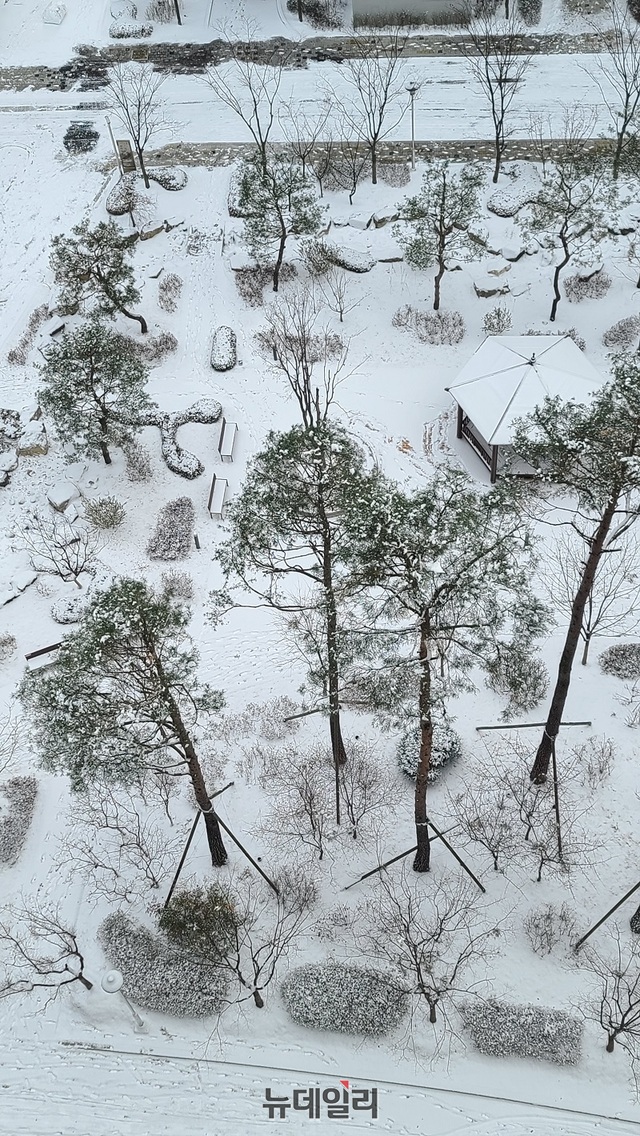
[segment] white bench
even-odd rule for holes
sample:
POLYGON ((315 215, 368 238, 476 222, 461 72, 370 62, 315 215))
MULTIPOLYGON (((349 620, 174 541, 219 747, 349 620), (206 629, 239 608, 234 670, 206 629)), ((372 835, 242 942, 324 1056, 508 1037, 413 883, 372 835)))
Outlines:
POLYGON ((212 519, 222 520, 225 501, 228 484, 227 478, 218 477, 214 472, 211 484, 209 495, 207 508, 212 519))
POLYGON ((234 423, 230 423, 223 417, 221 431, 218 444, 218 449, 220 456, 223 461, 233 461, 233 452, 237 431, 237 425, 234 423))
POLYGON ((59 649, 63 643, 59 642, 29 653, 24 656, 29 670, 41 670, 53 666, 57 661, 59 649))

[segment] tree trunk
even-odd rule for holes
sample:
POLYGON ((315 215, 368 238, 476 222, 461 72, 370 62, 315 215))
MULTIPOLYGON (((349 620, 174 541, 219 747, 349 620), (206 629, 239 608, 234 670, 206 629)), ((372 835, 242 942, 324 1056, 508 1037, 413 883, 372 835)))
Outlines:
POLYGON ((111 464, 111 457, 107 446, 106 439, 108 432, 107 416, 102 415, 99 419, 99 423, 101 431, 100 448, 105 464, 111 464))
POLYGON ((374 142, 371 146, 372 179, 372 184, 377 184, 377 142, 374 142))
POLYGON ((564 234, 560 234, 560 238, 564 252, 564 258, 555 269, 553 281, 554 297, 550 315, 550 321, 555 322, 558 305, 561 299, 561 295, 559 287, 559 279, 562 271, 569 261, 570 257, 570 252, 564 234))
POLYGON ((614 1052, 615 1038, 615 1034, 611 1032, 608 1036, 606 1047, 606 1052, 610 1053, 614 1052))
POLYGON ((318 512, 323 534, 323 580, 326 627, 329 709, 330 731, 335 774, 336 804, 336 822, 340 825, 340 800, 339 767, 345 764, 347 759, 341 729, 339 694, 339 658, 337 646, 338 630, 337 608, 332 573, 332 532, 327 513, 321 484, 318 491, 318 512))
POLYGON ((585 635, 583 654, 582 653, 581 663, 583 666, 587 664, 589 648, 590 648, 591 637, 591 633, 585 635))
POLYGON ((412 866, 415 872, 427 872, 430 868, 430 842, 427 821, 427 798, 428 776, 431 765, 433 734, 433 726, 431 712, 431 678, 429 653, 430 643, 430 631, 428 615, 421 620, 419 653, 420 673, 419 704, 421 739, 414 800, 417 851, 412 866))
POLYGON ((303 23, 303 17, 302 0, 297 0, 297 12, 299 21, 303 23))
POLYGON ((141 331, 144 334, 148 333, 148 326, 147 322, 143 316, 132 313, 122 305, 120 305, 119 309, 124 316, 134 321, 139 322, 141 331))
POLYGON ((430 1023, 434 1024, 437 1022, 436 1009, 436 1005, 430 1002, 430 1006, 429 1019, 430 1023))
POLYGON ((273 291, 278 293, 280 271, 282 266, 286 242, 287 236, 286 230, 283 225, 281 233, 278 255, 274 269, 273 276, 273 291))
POLYGON ((492 183, 495 184, 498 182, 502 158, 502 152, 496 140, 496 149, 493 174, 492 179, 492 183))
POLYGON ((264 1008, 264 1002, 259 991, 255 988, 252 993, 253 995, 254 1001, 257 1008, 264 1008))
POLYGON ((543 734, 529 778, 536 784, 543 784, 546 780, 554 740, 559 730, 569 688, 573 663, 579 642, 585 608, 588 601, 606 540, 615 515, 618 498, 616 495, 607 505, 591 543, 589 554, 586 560, 581 580, 572 605, 570 621, 559 666, 557 679, 547 720, 543 734))
POLYGON ((433 308, 435 311, 439 311, 440 301, 440 291, 441 281, 445 272, 445 264, 443 259, 439 259, 439 263, 438 272, 434 279, 434 299, 433 308))
POLYGON ((77 975, 77 978, 85 988, 89 990, 93 988, 93 983, 89 980, 81 973, 77 975))
POLYGON ((613 180, 617 180, 619 176, 627 124, 625 123, 621 128, 617 137, 612 166, 612 176, 613 180))
POLYGON ((96 273, 96 278, 106 297, 114 307, 124 315, 125 317, 140 323, 141 332, 145 335, 148 331, 148 326, 144 317, 140 315, 136 315, 130 312, 119 300, 108 285, 108 284, 98 267, 96 273))
POLYGON ((143 177, 144 185, 146 189, 150 189, 150 181, 144 160, 144 154, 142 148, 136 147, 137 154, 141 172, 143 177))

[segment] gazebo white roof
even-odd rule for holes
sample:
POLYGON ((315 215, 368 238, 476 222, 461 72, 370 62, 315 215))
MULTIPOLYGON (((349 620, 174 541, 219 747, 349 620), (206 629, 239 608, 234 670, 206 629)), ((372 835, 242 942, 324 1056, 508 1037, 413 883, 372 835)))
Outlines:
POLYGON ((528 414, 548 396, 558 396, 563 400, 584 403, 594 391, 603 385, 604 380, 569 336, 488 336, 463 368, 454 384, 447 388, 488 444, 507 445, 511 442, 513 421, 528 414))

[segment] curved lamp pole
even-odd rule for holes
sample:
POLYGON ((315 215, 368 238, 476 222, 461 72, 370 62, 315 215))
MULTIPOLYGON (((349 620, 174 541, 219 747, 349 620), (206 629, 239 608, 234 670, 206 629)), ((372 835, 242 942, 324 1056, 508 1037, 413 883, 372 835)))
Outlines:
POLYGON ((411 170, 415 172, 415 97, 419 90, 419 84, 415 83, 411 83, 406 89, 411 101, 411 170))
POLYGON ((108 993, 114 993, 119 992, 126 1003, 134 1019, 136 1032, 146 1032, 146 1025, 122 990, 124 979, 122 973, 116 970, 111 970, 104 975, 101 981, 101 986, 104 991, 108 993))

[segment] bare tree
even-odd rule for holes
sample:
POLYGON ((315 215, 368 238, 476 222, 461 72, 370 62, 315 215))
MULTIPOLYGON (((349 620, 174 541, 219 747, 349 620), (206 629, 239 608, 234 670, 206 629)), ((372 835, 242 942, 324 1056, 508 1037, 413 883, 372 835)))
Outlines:
POLYGON ((357 56, 344 59, 342 70, 350 91, 342 105, 343 121, 354 137, 364 143, 370 158, 372 183, 377 184, 377 166, 380 143, 400 124, 408 109, 404 81, 404 64, 402 57, 408 38, 407 30, 395 29, 383 37, 368 35, 358 38, 357 56))
POLYGON ((521 47, 522 32, 515 18, 509 16, 506 28, 490 11, 486 11, 473 21, 464 23, 464 37, 458 40, 459 50, 466 59, 473 77, 488 101, 494 128, 495 159, 492 181, 497 184, 509 134, 508 123, 513 101, 521 86, 531 61, 531 56, 522 54, 521 47))
MULTIPOLYGON (((607 542, 587 599, 582 619, 580 634, 584 645, 581 661, 586 666, 592 638, 597 634, 613 636, 631 633, 640 625, 640 604, 638 597, 640 582, 640 544, 635 532, 631 530, 620 537, 607 542)), ((554 545, 549 546, 543 573, 543 581, 555 609, 570 617, 574 597, 583 573, 588 549, 583 538, 572 528, 562 535, 554 545)))
POLYGON ((13 994, 28 992, 38 987, 50 990, 49 1000, 55 999, 61 988, 78 981, 88 990, 94 985, 84 975, 84 958, 79 948, 75 931, 61 916, 58 908, 46 909, 33 901, 18 907, 12 906, 5 908, 4 917, 0 922, 0 945, 8 956, 8 969, 0 980, 0 998, 13 994))
POLYGON ((75 528, 67 518, 59 515, 44 518, 38 515, 32 515, 25 522, 20 535, 24 546, 29 552, 33 570, 57 575, 64 581, 72 581, 79 588, 83 587, 79 577, 84 574, 93 575, 95 571, 95 561, 102 547, 100 539, 95 530, 83 527, 75 528))
POLYGON ((327 136, 316 148, 315 152, 312 157, 312 165, 314 176, 317 178, 321 199, 324 195, 324 188, 326 179, 330 174, 334 166, 336 146, 335 140, 331 136, 327 136))
MULTIPOLYGON (((350 746, 350 760, 338 768, 339 789, 353 839, 357 838, 362 834, 366 821, 372 819, 383 809, 388 812, 394 803, 389 781, 380 767, 372 758, 371 748, 362 743, 352 742, 350 746)), ((328 758, 326 767, 330 770, 330 762, 328 758)))
POLYGON ((217 884, 208 889, 196 888, 175 893, 171 901, 160 914, 159 925, 171 940, 196 955, 232 973, 241 988, 238 1003, 252 998, 257 1008, 264 1008, 263 993, 275 976, 279 963, 289 952, 308 922, 310 909, 316 901, 317 891, 315 883, 298 869, 284 869, 276 876, 277 896, 260 888, 247 873, 239 880, 239 886, 217 884))
POLYGON ((486 958, 490 952, 491 940, 496 933, 495 925, 488 925, 478 909, 477 894, 455 879, 439 883, 426 894, 420 882, 409 881, 408 872, 404 869, 397 883, 385 875, 381 875, 379 893, 370 910, 370 930, 363 946, 388 962, 397 974, 399 987, 428 1007, 430 1023, 436 1024, 439 1009, 446 1024, 448 1017, 448 1008, 455 994, 470 990, 473 983, 468 974, 474 964, 486 958))
POLYGON ((608 30, 602 41, 602 53, 596 57, 596 65, 599 75, 584 69, 589 76, 594 78, 610 117, 615 140, 612 164, 612 177, 617 180, 626 154, 636 136, 636 118, 640 101, 640 26, 616 0, 611 0, 607 8, 608 30))
MULTIPOLYGON (((308 167, 313 166, 317 148, 326 144, 320 140, 327 131, 329 122, 336 110, 334 99, 327 97, 319 106, 318 114, 309 115, 299 101, 284 103, 278 112, 281 129, 293 155, 301 164, 303 177, 306 178, 308 167)), ((318 178, 321 190, 323 184, 318 178)))
POLYGON ((331 780, 327 773, 325 753, 322 749, 303 755, 293 747, 286 747, 277 754, 269 754, 269 776, 263 776, 261 782, 264 789, 273 796, 273 808, 261 825, 261 831, 269 834, 293 849, 300 843, 314 850, 320 861, 324 857, 327 839, 332 830, 331 780))
POLYGON ((279 94, 285 60, 284 53, 279 52, 275 40, 273 49, 269 57, 259 64, 252 61, 250 49, 252 40, 256 38, 256 29, 248 22, 243 29, 246 39, 241 42, 229 32, 225 37, 226 46, 231 55, 231 63, 207 68, 205 79, 215 96, 238 117, 248 130, 256 145, 265 174, 268 167, 268 147, 270 135, 278 116, 279 94))
POLYGON ((339 128, 342 136, 340 140, 333 145, 329 170, 325 177, 325 184, 332 188, 345 190, 349 196, 349 202, 351 206, 359 184, 368 174, 371 163, 370 154, 366 143, 358 138, 349 139, 343 135, 348 128, 348 123, 343 119, 339 128))
POLYGON ((163 112, 164 103, 159 93, 167 75, 155 71, 152 64, 141 64, 131 63, 118 63, 110 72, 111 81, 107 96, 109 105, 115 116, 131 137, 144 180, 145 187, 149 189, 150 181, 145 162, 145 149, 165 124, 163 112))
POLYGON ((12 773, 14 769, 20 738, 20 721, 9 714, 0 719, 0 776, 4 777, 12 773))
POLYGON ((605 1048, 608 1053, 613 1053, 616 1043, 630 1055, 633 1073, 636 1078, 638 1060, 640 1056, 640 944, 635 937, 629 945, 624 945, 618 927, 610 935, 610 952, 603 956, 594 949, 586 950, 581 957, 583 963, 597 980, 597 986, 586 1014, 587 1018, 598 1023, 606 1033, 607 1039, 605 1048))
POLYGON ((348 296, 350 282, 345 272, 335 268, 330 268, 328 272, 319 280, 318 285, 325 302, 330 311, 339 316, 340 323, 344 322, 344 316, 351 311, 361 303, 361 298, 350 302, 348 296))
POLYGON ((497 784, 484 782, 486 771, 478 767, 469 771, 469 776, 464 780, 462 792, 451 798, 452 809, 462 832, 471 840, 485 848, 492 858, 494 870, 499 871, 502 864, 509 861, 518 851, 520 843, 516 817, 509 791, 497 784))

